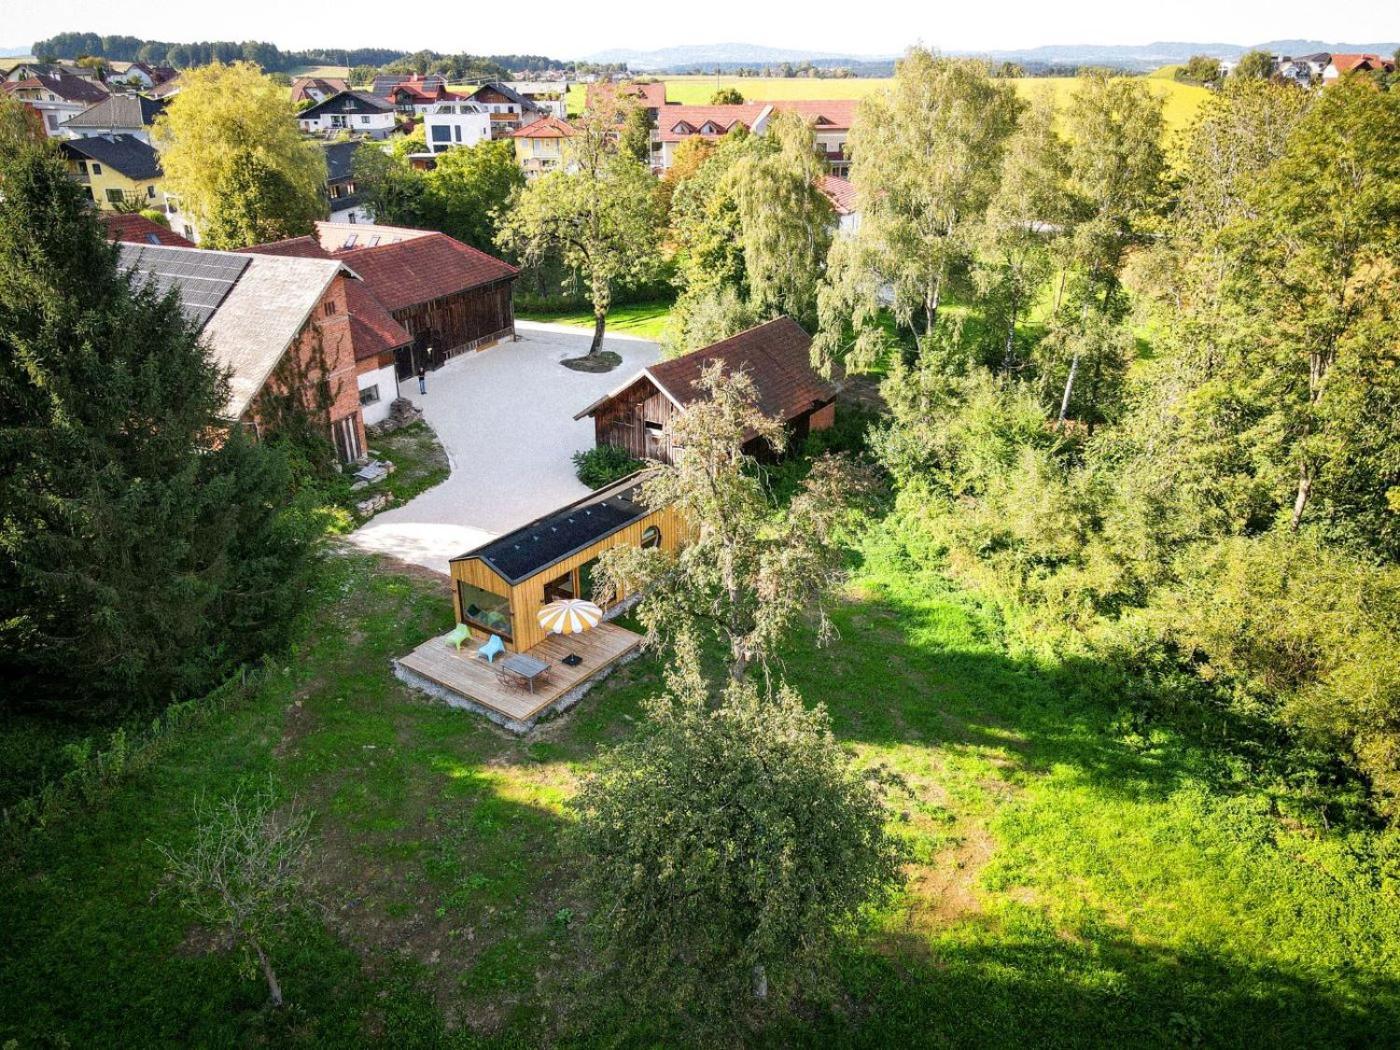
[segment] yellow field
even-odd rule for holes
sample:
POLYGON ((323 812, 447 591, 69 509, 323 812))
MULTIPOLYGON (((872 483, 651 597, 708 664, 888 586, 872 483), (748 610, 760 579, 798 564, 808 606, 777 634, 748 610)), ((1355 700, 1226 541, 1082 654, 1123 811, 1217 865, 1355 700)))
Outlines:
POLYGON ((293 77, 311 76, 343 78, 349 77, 349 67, 342 65, 304 65, 289 69, 289 75, 293 77))
MULTIPOLYGON (((687 104, 705 104, 719 87, 735 87, 749 100, 826 99, 859 99, 892 83, 888 78, 817 79, 809 78, 743 78, 731 76, 669 76, 665 78, 668 102, 687 104)), ((1176 82, 1167 77, 1155 75, 1146 79, 1152 91, 1165 99, 1165 120, 1169 131, 1185 127, 1209 92, 1205 88, 1176 82)), ((1067 76, 1042 78, 1020 78, 1013 81, 1018 91, 1029 100, 1051 93, 1057 106, 1064 106, 1076 80, 1067 76)), ((584 104, 585 85, 571 87, 568 100, 570 112, 578 112, 584 104)))

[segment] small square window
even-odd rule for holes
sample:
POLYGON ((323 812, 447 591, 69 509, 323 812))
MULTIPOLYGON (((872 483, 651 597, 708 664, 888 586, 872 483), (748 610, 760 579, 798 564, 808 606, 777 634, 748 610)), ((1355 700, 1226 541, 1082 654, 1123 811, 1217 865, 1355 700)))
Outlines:
POLYGON ((372 386, 364 388, 359 391, 359 398, 361 406, 367 406, 377 403, 380 399, 379 388, 377 384, 372 386))
POLYGON ((100 163, 93 162, 90 166, 91 174, 96 175, 102 175, 102 169, 100 163))

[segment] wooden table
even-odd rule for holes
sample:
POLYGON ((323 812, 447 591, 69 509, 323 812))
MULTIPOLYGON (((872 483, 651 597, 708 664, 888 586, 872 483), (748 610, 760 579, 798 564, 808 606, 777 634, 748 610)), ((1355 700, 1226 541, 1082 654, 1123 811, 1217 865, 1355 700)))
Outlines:
POLYGON ((550 666, 547 662, 526 654, 517 653, 506 657, 502 663, 504 669, 525 679, 532 694, 534 691, 535 679, 548 670, 550 666))

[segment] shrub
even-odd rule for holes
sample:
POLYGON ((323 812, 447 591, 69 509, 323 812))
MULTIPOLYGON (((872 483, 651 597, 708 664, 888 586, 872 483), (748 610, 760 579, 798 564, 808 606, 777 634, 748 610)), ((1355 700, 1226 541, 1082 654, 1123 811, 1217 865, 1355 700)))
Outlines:
POLYGON ((602 445, 588 450, 577 452, 572 456, 579 481, 593 489, 602 488, 635 472, 645 465, 642 461, 633 458, 625 451, 614 446, 602 445))

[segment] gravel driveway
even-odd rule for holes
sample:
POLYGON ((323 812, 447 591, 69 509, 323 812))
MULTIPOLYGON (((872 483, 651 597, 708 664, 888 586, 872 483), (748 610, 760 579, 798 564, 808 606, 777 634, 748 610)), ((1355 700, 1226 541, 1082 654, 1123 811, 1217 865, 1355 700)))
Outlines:
POLYGON ((451 468, 450 479, 405 504, 374 517, 349 537, 355 545, 446 573, 449 559, 589 492, 574 476, 571 453, 593 446, 592 420, 575 421, 572 416, 641 368, 659 360, 656 343, 623 335, 606 334, 604 347, 621 355, 624 363, 609 373, 579 373, 561 366, 559 361, 586 353, 592 332, 564 326, 516 321, 518 340, 483 352, 459 356, 427 376, 427 395, 418 395, 416 380, 403 381, 400 392, 419 406, 447 452, 451 468))

